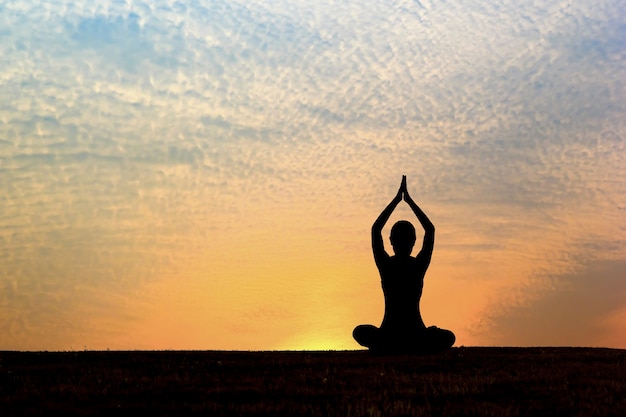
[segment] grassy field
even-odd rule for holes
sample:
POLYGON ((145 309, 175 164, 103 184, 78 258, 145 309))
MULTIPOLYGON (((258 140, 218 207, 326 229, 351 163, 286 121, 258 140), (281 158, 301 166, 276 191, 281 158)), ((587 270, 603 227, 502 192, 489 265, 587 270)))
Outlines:
POLYGON ((146 351, 116 352, 0 352, 0 416, 37 415, 121 415, 288 416, 626 416, 626 350, 579 348, 469 348, 460 347, 436 356, 374 357, 363 351, 298 352, 146 351))

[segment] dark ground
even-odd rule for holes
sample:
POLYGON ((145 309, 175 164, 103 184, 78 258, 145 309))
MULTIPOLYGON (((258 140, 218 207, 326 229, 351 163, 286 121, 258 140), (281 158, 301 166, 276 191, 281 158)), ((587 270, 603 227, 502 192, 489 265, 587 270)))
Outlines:
POLYGON ((374 357, 363 351, 313 352, 136 351, 128 352, 0 352, 0 416, 37 415, 64 415, 85 416, 98 415, 309 416, 626 416, 626 350, 581 348, 468 348, 461 347, 433 356, 374 357))

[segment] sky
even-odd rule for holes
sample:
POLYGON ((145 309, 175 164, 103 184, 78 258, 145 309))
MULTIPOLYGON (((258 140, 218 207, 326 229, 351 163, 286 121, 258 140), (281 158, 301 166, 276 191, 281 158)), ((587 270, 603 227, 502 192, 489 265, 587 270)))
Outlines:
MULTIPOLYGON (((621 0, 373 1, 321 0, 102 0, 0 1, 0 350, 199 349, 242 350, 359 349, 351 333, 356 324, 380 324, 384 310, 380 279, 371 254, 370 225, 397 192, 402 175, 407 175, 409 192, 436 226, 435 252, 425 280, 421 309, 425 323, 454 331, 458 346, 595 346, 626 348, 626 4, 621 0)), ((415 218, 403 202, 383 231, 386 237, 394 220, 415 218)))

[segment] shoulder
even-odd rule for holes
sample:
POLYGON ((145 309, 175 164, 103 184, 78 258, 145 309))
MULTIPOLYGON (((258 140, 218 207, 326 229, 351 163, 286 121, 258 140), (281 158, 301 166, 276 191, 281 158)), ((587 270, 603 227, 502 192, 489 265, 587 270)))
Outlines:
POLYGON ((409 256, 402 256, 400 257, 395 255, 388 257, 388 263, 398 267, 407 268, 418 267, 421 262, 419 255, 417 257, 409 256))

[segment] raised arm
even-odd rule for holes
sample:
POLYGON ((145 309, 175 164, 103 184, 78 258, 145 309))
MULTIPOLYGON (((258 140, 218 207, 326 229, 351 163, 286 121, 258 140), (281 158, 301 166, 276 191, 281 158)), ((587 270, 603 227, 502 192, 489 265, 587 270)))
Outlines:
POLYGON ((386 252, 384 248, 382 233, 382 229, 390 217, 393 211, 402 200, 404 192, 406 188, 406 178, 404 175, 403 178, 402 183, 396 195, 393 199, 381 213, 373 224, 371 234, 372 232, 372 247, 375 261, 378 266, 381 260, 389 256, 386 252))
POLYGON ((426 215, 419 207, 410 196, 405 186, 403 197, 418 219, 425 232, 421 251, 418 255, 418 258, 423 258, 425 262, 429 263, 431 258, 434 246, 435 227, 426 215))

